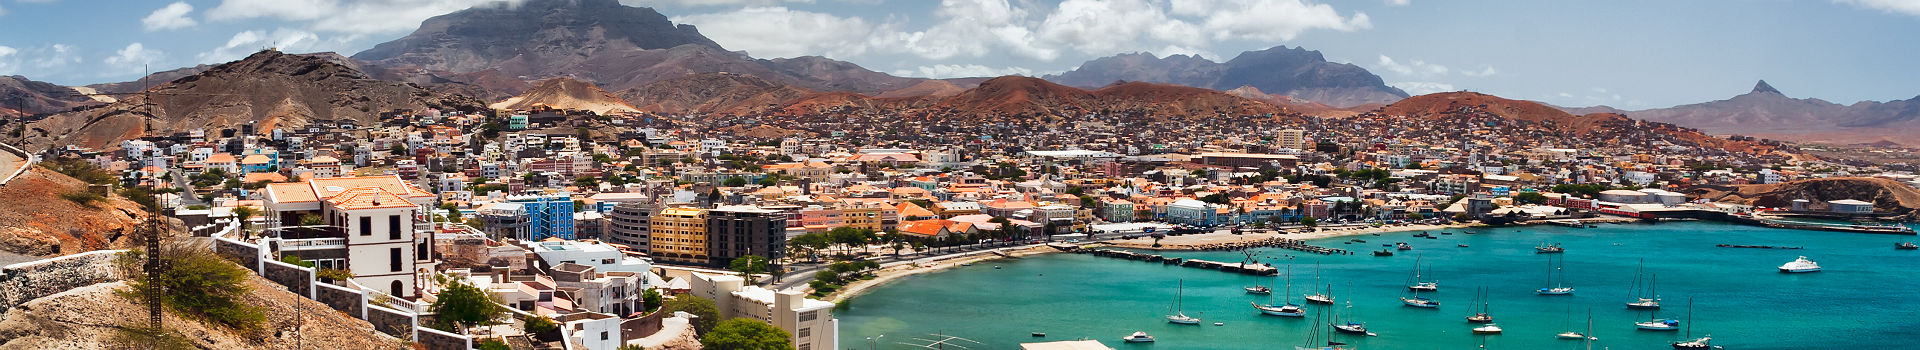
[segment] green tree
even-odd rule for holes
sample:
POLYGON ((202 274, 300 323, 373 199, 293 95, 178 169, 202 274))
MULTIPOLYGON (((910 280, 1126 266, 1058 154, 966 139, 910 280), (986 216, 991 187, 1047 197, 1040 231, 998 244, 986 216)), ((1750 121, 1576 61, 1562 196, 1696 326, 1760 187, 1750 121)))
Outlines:
POLYGON ((748 284, 755 284, 755 279, 754 274, 763 273, 767 272, 769 268, 769 262, 767 258, 750 254, 733 259, 729 264, 730 268, 738 272, 746 279, 748 284))
POLYGON ((244 206, 237 206, 232 212, 239 221, 241 232, 247 232, 250 230, 249 219, 258 213, 252 207, 244 206))
POLYGON ((789 350, 794 348, 785 331, 761 321, 743 318, 736 318, 722 322, 711 332, 701 337, 701 343, 704 349, 717 350, 789 350))
POLYGON ((478 344, 476 349, 481 350, 511 350, 512 348, 507 344, 497 339, 489 339, 478 344))
POLYGON ((1313 217, 1301 217, 1301 224, 1307 227, 1316 227, 1318 219, 1313 217))
POLYGON ((552 320, 545 317, 537 316, 532 316, 524 319, 525 325, 525 331, 530 334, 542 334, 557 331, 560 326, 552 320))
POLYGON ((692 295, 682 294, 667 301, 664 306, 665 312, 686 312, 695 316, 691 323, 698 334, 705 334, 710 332, 720 323, 720 314, 713 301, 708 299, 692 295))
POLYGON ((649 288, 644 290, 642 295, 643 309, 649 312, 661 307, 663 304, 663 298, 656 288, 649 288))
POLYGON ((484 291, 470 285, 456 282, 437 295, 438 299, 430 306, 430 310, 438 314, 436 328, 444 330, 453 330, 454 324, 469 327, 487 324, 496 319, 506 311, 494 302, 484 291))
POLYGON ((162 247, 161 259, 167 268, 156 274, 144 274, 139 266, 145 261, 145 251, 130 251, 120 256, 118 261, 123 271, 133 271, 136 275, 123 295, 144 302, 151 302, 142 291, 161 286, 165 292, 161 294, 159 302, 167 307, 190 317, 249 332, 261 331, 266 317, 259 307, 248 304, 243 298, 252 290, 246 286, 246 281, 253 272, 215 255, 211 252, 178 245, 167 245, 162 247))
POLYGON ((787 243, 791 246, 798 246, 808 250, 809 261, 818 262, 817 255, 819 251, 827 248, 832 244, 832 240, 825 234, 819 233, 809 233, 794 237, 787 243))
POLYGON ((1513 201, 1523 204, 1538 204, 1545 203, 1547 197, 1540 193, 1536 192, 1520 192, 1520 193, 1513 195, 1513 201))
POLYGON ((745 178, 736 176, 737 177, 731 177, 723 181, 723 186, 730 187, 738 187, 745 186, 747 182, 745 178))

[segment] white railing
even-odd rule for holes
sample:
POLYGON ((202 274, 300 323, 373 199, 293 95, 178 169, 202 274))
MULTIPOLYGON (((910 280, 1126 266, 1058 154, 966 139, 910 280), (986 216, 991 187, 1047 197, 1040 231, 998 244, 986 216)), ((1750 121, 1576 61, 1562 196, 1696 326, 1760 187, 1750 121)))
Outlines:
POLYGON ((22 160, 20 165, 17 169, 13 169, 4 178, 0 178, 0 185, 4 185, 28 171, 37 161, 37 157, 23 150, 0 142, 0 150, 18 155, 22 160))

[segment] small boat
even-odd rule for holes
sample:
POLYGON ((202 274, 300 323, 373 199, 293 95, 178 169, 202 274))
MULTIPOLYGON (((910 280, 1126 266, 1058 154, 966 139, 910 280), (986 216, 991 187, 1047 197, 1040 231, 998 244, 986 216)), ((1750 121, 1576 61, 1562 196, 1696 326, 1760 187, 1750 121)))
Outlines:
POLYGON ((1031 335, 1033 337, 1045 337, 1047 333, 1041 332, 1032 332, 1031 335))
POLYGON ((1154 337, 1143 331, 1137 331, 1130 335, 1122 338, 1126 343, 1150 343, 1155 341, 1154 337))
POLYGON ((1423 308, 1436 308, 1440 306, 1440 302, 1422 297, 1402 297, 1401 299, 1404 305, 1423 308))
POLYGON ((1558 282, 1554 281, 1555 273, 1563 268, 1564 260, 1562 259, 1562 266, 1554 266, 1553 259, 1549 256, 1547 267, 1547 281, 1548 287, 1543 287, 1536 290, 1536 294, 1541 295, 1570 295, 1574 292, 1574 288, 1563 286, 1564 278, 1564 272, 1560 273, 1562 279, 1558 282))
MULTIPOLYGON (((1353 314, 1352 301, 1348 299, 1344 316, 1336 312, 1333 317, 1335 319, 1332 323, 1335 331, 1348 334, 1356 334, 1368 336, 1375 336, 1376 334, 1369 332, 1366 327, 1364 322, 1359 321, 1353 314)), ((1329 284, 1325 295, 1331 295, 1329 284)), ((1349 283, 1349 289, 1351 289, 1351 283, 1349 283)))
POLYGON ((1408 282, 1407 289, 1415 292, 1424 291, 1437 291, 1438 287, 1437 281, 1424 281, 1423 274, 1420 268, 1423 261, 1423 256, 1416 259, 1416 264, 1410 274, 1411 276, 1408 282))
POLYGON ((1916 244, 1915 242, 1900 242, 1895 244, 1895 248, 1898 250, 1920 250, 1920 244, 1916 244))
POLYGON ((1421 282, 1416 284, 1408 286, 1408 290, 1429 291, 1437 291, 1437 282, 1421 282))
POLYGON ((1390 250, 1383 249, 1381 250, 1372 252, 1373 256, 1392 256, 1395 254, 1390 250))
POLYGON ((1502 333, 1503 330, 1495 324, 1490 323, 1483 326, 1474 328, 1472 329, 1472 333, 1475 334, 1489 335, 1502 333))
POLYGON ((1250 294, 1261 295, 1269 295, 1272 291, 1270 287, 1264 286, 1254 285, 1256 286, 1243 287, 1246 293, 1250 294))
MULTIPOLYGON (((1335 300, 1329 293, 1314 293, 1305 295, 1304 298, 1308 303, 1329 304, 1333 304, 1335 300)), ((1320 269, 1318 263, 1316 263, 1315 276, 1315 280, 1314 285, 1320 285, 1320 269)))
POLYGON ((1680 321, 1665 319, 1653 319, 1647 322, 1639 322, 1635 323, 1636 328, 1641 330, 1662 331, 1674 331, 1679 329, 1680 321))
POLYGON ((1781 265, 1778 269, 1784 273, 1799 273, 1816 272, 1821 271, 1821 267, 1816 263, 1807 259, 1805 256, 1799 256, 1797 260, 1781 265))
POLYGON ((1656 310, 1660 308, 1660 301, 1657 291, 1657 275, 1650 276, 1646 294, 1639 296, 1635 294, 1639 289, 1641 278, 1644 274, 1644 260, 1642 266, 1636 274, 1633 286, 1629 288, 1629 296, 1635 298, 1635 301, 1626 303, 1626 308, 1631 309, 1639 309, 1656 310))
MULTIPOLYGON (((1569 340, 1597 340, 1597 339, 1586 334, 1592 332, 1592 322, 1591 309, 1589 309, 1588 314, 1585 333, 1577 330, 1572 330, 1554 335, 1556 339, 1569 340)), ((1571 310, 1571 305, 1569 304, 1567 308, 1567 322, 1570 326, 1571 310)))
POLYGON ((1224 323, 1222 322, 1215 322, 1214 325, 1217 326, 1224 326, 1224 323))
POLYGON ((1714 349, 1719 347, 1710 345, 1711 336, 1704 336, 1702 337, 1687 341, 1675 342, 1671 345, 1673 349, 1687 350, 1690 349, 1714 349))
POLYGON ((971 266, 974 264, 970 263, 962 263, 961 266, 971 266))
POLYGON ((1457 244, 1457 247, 1464 248, 1470 247, 1468 246, 1470 245, 1463 243, 1459 244, 1457 244))
POLYGON ((1543 243, 1542 245, 1535 247, 1536 253, 1539 254, 1549 254, 1562 253, 1566 250, 1558 243, 1554 243, 1550 245, 1543 243))
POLYGON ((997 265, 993 266, 993 269, 1002 269, 1002 267, 997 265))
POLYGON ((1451 235, 1454 233, 1450 232, 1442 232, 1441 235, 1451 235))
POLYGON ((1481 288, 1476 291, 1475 302, 1482 305, 1476 309, 1469 304, 1470 311, 1475 313, 1466 317, 1466 321, 1470 323, 1487 323, 1489 324, 1493 322, 1493 318, 1488 312, 1490 305, 1485 289, 1481 288))
POLYGON ((1305 310, 1299 306, 1291 302, 1291 265, 1289 264, 1287 270, 1287 290, 1286 294, 1289 298, 1285 304, 1273 304, 1272 298, 1269 292, 1269 300, 1268 304, 1264 305, 1254 302, 1250 302, 1254 308, 1258 310, 1263 314, 1268 315, 1290 317, 1305 317, 1305 310))
POLYGON ((1557 339, 1580 340, 1588 338, 1588 337, 1580 332, 1576 331, 1569 331, 1567 332, 1560 333, 1555 336, 1557 339))
POLYGON ((1172 314, 1165 317, 1169 323, 1188 325, 1197 325, 1201 322, 1200 318, 1188 316, 1184 314, 1181 301, 1184 283, 1184 280, 1181 280, 1176 291, 1176 298, 1172 305, 1172 314))
POLYGON ((1395 245, 1396 250, 1409 250, 1413 249, 1410 245, 1404 242, 1399 242, 1401 243, 1396 243, 1396 247, 1395 245))

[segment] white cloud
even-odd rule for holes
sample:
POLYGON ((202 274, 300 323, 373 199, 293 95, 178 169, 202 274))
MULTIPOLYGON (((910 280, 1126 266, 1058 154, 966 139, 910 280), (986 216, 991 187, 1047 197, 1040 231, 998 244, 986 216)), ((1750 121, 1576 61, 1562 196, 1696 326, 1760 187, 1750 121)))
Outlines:
POLYGON ((1328 29, 1340 31, 1352 31, 1371 28, 1370 18, 1364 13, 1356 12, 1351 16, 1342 16, 1332 6, 1324 4, 1310 4, 1303 0, 1192 0, 1172 3, 1196 7, 1188 10, 1175 9, 1175 13, 1189 13, 1205 19, 1201 25, 1215 40, 1238 39, 1249 39, 1265 41, 1290 41, 1305 31, 1317 29, 1328 29))
POLYGON ((191 27, 197 25, 196 21, 186 16, 193 11, 193 6, 183 1, 175 2, 153 12, 142 20, 143 25, 147 31, 165 30, 191 27))
POLYGON ((0 46, 0 75, 11 75, 16 73, 12 71, 17 64, 16 64, 13 57, 19 50, 6 46, 0 46))
POLYGON ((0 46, 0 75, 29 74, 37 76, 44 76, 64 70, 68 66, 79 63, 82 59, 78 49, 74 46, 62 44, 53 44, 45 46, 18 48, 5 46, 0 46))
POLYGON ((860 55, 876 44, 870 39, 877 29, 875 25, 856 17, 839 17, 828 14, 794 10, 783 7, 749 7, 734 11, 686 16, 672 18, 673 22, 693 24, 701 28, 703 34, 730 49, 746 51, 752 55, 760 58, 824 55, 832 57, 844 57, 860 55))
POLYGON ((1447 67, 1436 64, 1430 64, 1420 60, 1413 60, 1406 64, 1401 63, 1383 54, 1379 56, 1378 65, 1385 69, 1399 74, 1408 76, 1427 77, 1444 75, 1450 71, 1447 67))
POLYGON ((1482 69, 1477 71, 1461 71, 1462 75, 1473 77, 1482 77, 1494 75, 1498 73, 1494 67, 1486 66, 1482 69))
POLYGON ((197 59, 200 63, 215 64, 238 60, 263 49, 274 48, 284 52, 310 52, 326 44, 338 42, 322 41, 315 33, 299 30, 280 28, 270 33, 262 31, 245 31, 235 34, 225 45, 197 55, 197 59))
MULTIPOLYGON (((403 32, 415 29, 427 18, 485 4, 497 3, 502 0, 389 0, 367 1, 327 0, 223 0, 221 4, 205 12, 208 19, 216 20, 237 20, 257 18, 269 18, 308 23, 313 31, 333 32, 360 35, 403 32)), ((510 5, 528 0, 505 0, 510 5)))
POLYGON ((1410 0, 1386 0, 1386 3, 1391 6, 1406 6, 1410 5, 1410 0))
POLYGON ((41 57, 33 61, 35 67, 42 70, 62 68, 69 65, 80 63, 82 60, 76 48, 70 45, 60 44, 54 44, 46 48, 38 50, 36 50, 35 56, 41 57))
POLYGON ((1569 93, 1563 92, 1559 92, 1561 93, 1557 93, 1557 96, 1564 98, 1569 98, 1573 97, 1573 95, 1569 93))
MULTIPOLYGON (((620 0, 622 4, 630 6, 652 7, 664 5, 683 6, 689 7, 694 6, 737 6, 741 5, 752 6, 764 6, 773 5, 781 3, 812 3, 815 1, 809 0, 620 0)), ((877 2, 868 2, 869 5, 877 2)))
POLYGON ((1433 82, 1393 82, 1386 85, 1401 89, 1412 95, 1422 95, 1434 93, 1458 91, 1453 85, 1445 83, 1433 82))
POLYGON ((7 11, 3 8, 5 7, 0 7, 0 16, 3 16, 7 14, 7 11))
POLYGON ((1898 13, 1910 15, 1920 16, 1920 1, 1912 0, 1833 0, 1837 3, 1849 4, 1858 7, 1892 13, 1898 13))
POLYGON ((160 51, 147 49, 141 43, 135 42, 116 52, 116 54, 103 60, 107 67, 100 72, 104 76, 108 76, 140 73, 146 69, 148 65, 155 63, 164 57, 164 53, 160 51))
POLYGON ((1020 67, 1005 67, 997 68, 974 64, 955 65, 941 64, 935 65, 924 66, 906 70, 897 70, 892 73, 899 76, 920 77, 941 79, 946 78, 979 77, 995 77, 1009 75, 1033 76, 1033 71, 1020 67))

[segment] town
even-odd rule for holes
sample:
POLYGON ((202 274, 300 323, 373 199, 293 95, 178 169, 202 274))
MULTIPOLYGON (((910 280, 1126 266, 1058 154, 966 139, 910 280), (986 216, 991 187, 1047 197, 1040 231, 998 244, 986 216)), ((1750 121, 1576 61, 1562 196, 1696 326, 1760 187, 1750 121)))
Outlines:
POLYGON ((713 328, 714 318, 749 318, 780 329, 796 349, 838 349, 854 345, 840 337, 833 301, 880 268, 1040 245, 1152 239, 1155 248, 1164 236, 1257 230, 1283 235, 1341 228, 1441 227, 1474 223, 1573 222, 1598 216, 1643 220, 1703 217, 1701 212, 1752 220, 1761 211, 1825 217, 1888 217, 1870 201, 1794 202, 1790 208, 1717 203, 1685 189, 1867 175, 1914 185, 1920 177, 1867 165, 1798 159, 1785 144, 1749 139, 1684 139, 1659 131, 1676 127, 1636 121, 1570 125, 1507 119, 1464 106, 1444 118, 1416 118, 1372 112, 1345 119, 1289 115, 1218 115, 1193 123, 1095 111, 1066 111, 1044 118, 962 122, 960 118, 918 118, 880 111, 844 110, 801 116, 701 116, 625 113, 605 115, 538 105, 528 110, 393 112, 371 125, 322 120, 300 128, 261 130, 255 125, 125 140, 109 151, 69 147, 23 156, 66 168, 91 166, 114 176, 108 185, 154 192, 157 205, 222 254, 295 292, 372 322, 383 332, 438 348, 466 348, 494 340, 520 348, 671 348, 713 328), (478 291, 506 310, 474 319, 452 318, 439 306, 478 291))

